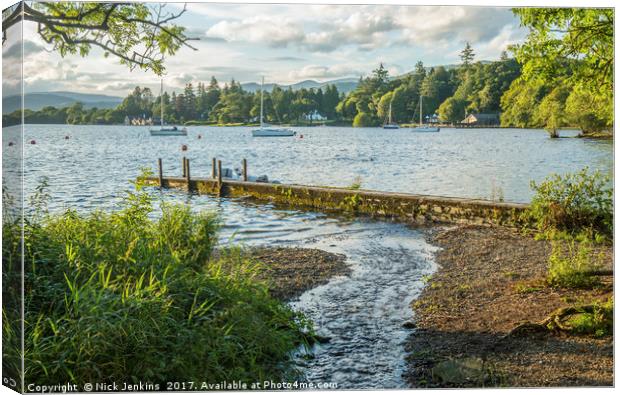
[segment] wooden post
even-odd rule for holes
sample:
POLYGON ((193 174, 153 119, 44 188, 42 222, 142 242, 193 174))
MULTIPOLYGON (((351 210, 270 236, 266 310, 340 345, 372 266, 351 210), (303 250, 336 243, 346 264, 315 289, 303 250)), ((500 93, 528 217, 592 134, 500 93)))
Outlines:
POLYGON ((187 188, 189 192, 191 189, 190 170, 190 160, 184 158, 185 167, 184 165, 185 171, 185 176, 187 184, 187 188))
POLYGON ((186 177, 186 158, 184 155, 182 158, 182 177, 186 177))
POLYGON ((247 159, 244 158, 242 161, 243 167, 243 181, 247 182, 248 181, 247 164, 247 159))
POLYGON ((216 157, 212 158, 212 178, 215 179, 217 174, 216 169, 216 157))
POLYGON ((221 160, 218 160, 217 163, 218 167, 217 165, 218 170, 217 173, 218 179, 217 177, 218 183, 217 185, 218 189, 218 195, 221 195, 222 191, 222 165, 221 160))
POLYGON ((162 159, 160 158, 158 158, 158 174, 159 184, 160 188, 163 188, 163 174, 162 159))

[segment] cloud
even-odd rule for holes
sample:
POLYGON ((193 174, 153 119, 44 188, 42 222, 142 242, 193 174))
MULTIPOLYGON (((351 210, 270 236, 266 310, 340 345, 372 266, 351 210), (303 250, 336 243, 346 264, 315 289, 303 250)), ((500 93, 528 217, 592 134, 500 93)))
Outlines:
POLYGON ((349 76, 358 76, 363 74, 358 68, 348 65, 336 65, 332 66, 314 65, 306 65, 300 69, 290 71, 288 75, 289 80, 294 81, 309 79, 322 79, 349 76))
MULTIPOLYGON (((507 26, 518 28, 515 18, 508 8, 449 6, 438 7, 406 6, 321 6, 307 6, 302 13, 275 16, 263 13, 236 20, 230 19, 220 21, 207 30, 205 36, 209 38, 235 42, 261 44, 273 47, 292 47, 313 52, 329 53, 347 46, 353 46, 361 52, 390 47, 407 47, 413 45, 421 47, 446 48, 454 45, 454 42, 486 43, 497 38, 507 26), (322 15, 313 21, 308 21, 308 15, 322 15)), ((276 9, 271 7, 260 10, 276 9)))
POLYGON ((285 47, 291 43, 303 41, 304 35, 303 28, 292 20, 283 19, 279 20, 266 16, 255 16, 238 21, 220 21, 206 31, 206 37, 223 39, 230 42, 239 41, 254 43, 261 43, 273 47, 285 47))
POLYGON ((292 18, 276 18, 266 15, 258 15, 239 20, 226 20, 218 22, 206 31, 205 36, 212 39, 222 39, 228 42, 242 42, 262 44, 272 47, 281 47, 296 46, 303 49, 321 52, 331 52, 344 45, 358 44, 361 49, 371 49, 383 45, 383 33, 391 31, 398 28, 391 16, 387 14, 379 14, 366 10, 352 13, 345 18, 333 19, 326 17, 327 21, 321 23, 316 31, 305 31, 303 22, 292 18))
POLYGON ((452 44, 456 41, 460 43, 467 41, 472 43, 485 42, 492 40, 503 30, 506 25, 516 25, 516 21, 510 10, 506 8, 474 7, 446 7, 400 7, 397 13, 397 23, 402 29, 402 37, 406 43, 429 47, 445 46, 447 44, 452 44))
POLYGON ((23 45, 23 51, 22 48, 21 42, 14 43, 7 48, 3 50, 2 55, 4 59, 21 59, 22 53, 26 56, 33 55, 43 51, 47 51, 44 46, 38 44, 32 41, 28 40, 24 40, 23 45))

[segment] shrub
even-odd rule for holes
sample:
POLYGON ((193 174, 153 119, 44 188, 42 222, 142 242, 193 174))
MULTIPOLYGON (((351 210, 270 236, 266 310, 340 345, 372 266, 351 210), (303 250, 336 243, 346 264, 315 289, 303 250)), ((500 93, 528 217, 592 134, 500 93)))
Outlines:
POLYGON ((592 276, 592 272, 600 268, 600 263, 593 263, 592 250, 587 242, 582 243, 568 242, 565 252, 559 243, 554 243, 552 253, 549 259, 549 268, 547 277, 547 281, 551 286, 565 288, 588 288, 597 284, 598 280, 595 276, 592 276))
POLYGON ((568 321, 572 331, 579 334, 590 334, 599 337, 608 335, 613 333, 613 299, 610 298, 606 303, 594 303, 592 312, 585 312, 572 316, 568 321))
POLYGON ((270 296, 266 284, 256 279, 260 266, 246 259, 239 249, 222 250, 217 257, 211 256, 218 236, 219 218, 211 213, 193 214, 187 206, 162 204, 160 219, 152 219, 152 199, 138 186, 138 191, 129 193, 121 210, 113 213, 95 212, 85 215, 70 211, 60 215, 46 215, 27 223, 25 229, 25 382, 52 384, 69 381, 81 385, 86 382, 112 381, 134 383, 141 380, 162 384, 167 381, 232 381, 285 380, 297 375, 290 358, 291 351, 303 342, 311 328, 306 319, 270 296))
POLYGON ((586 234, 592 240, 599 234, 609 238, 613 237, 613 201, 612 190, 609 185, 610 179, 597 171, 591 175, 586 168, 576 173, 568 174, 564 176, 554 175, 548 178, 540 184, 530 183, 536 194, 532 200, 528 214, 539 230, 552 237, 559 232, 565 232, 570 235, 586 234))

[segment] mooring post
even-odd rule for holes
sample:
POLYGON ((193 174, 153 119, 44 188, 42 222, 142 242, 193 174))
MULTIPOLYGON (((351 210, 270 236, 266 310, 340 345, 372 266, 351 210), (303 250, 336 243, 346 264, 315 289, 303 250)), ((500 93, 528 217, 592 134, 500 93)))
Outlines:
POLYGON ((162 159, 160 158, 158 158, 158 174, 159 184, 160 188, 163 188, 163 174, 162 159))
POLYGON ((243 167, 243 181, 247 182, 248 181, 247 164, 247 159, 245 158, 244 157, 242 161, 243 167))
POLYGON ((184 165, 185 171, 185 176, 187 184, 187 188, 189 192, 191 189, 190 170, 190 160, 184 158, 185 167, 184 165))
POLYGON ((216 171, 216 157, 212 158, 212 178, 215 179, 217 174, 216 171))
POLYGON ((217 163, 217 175, 218 185, 217 183, 218 190, 218 194, 221 195, 222 189, 222 165, 221 160, 218 160, 217 163))
POLYGON ((182 158, 182 177, 186 177, 186 158, 184 155, 182 158))

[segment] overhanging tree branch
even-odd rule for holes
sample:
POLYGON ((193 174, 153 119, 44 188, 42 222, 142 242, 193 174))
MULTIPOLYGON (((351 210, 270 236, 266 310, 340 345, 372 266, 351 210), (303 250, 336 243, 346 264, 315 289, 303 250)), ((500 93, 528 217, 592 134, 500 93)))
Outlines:
POLYGON ((179 12, 164 12, 165 4, 151 5, 140 3, 71 3, 38 2, 31 5, 24 3, 3 20, 3 44, 6 39, 6 31, 21 20, 37 23, 37 31, 40 37, 62 55, 73 54, 87 55, 92 47, 102 48, 106 57, 110 54, 118 58, 132 70, 136 68, 153 71, 157 74, 162 74, 164 70, 163 61, 166 55, 174 55, 180 48, 185 47, 196 50, 189 42, 196 39, 184 35, 185 28, 172 23, 186 12, 186 5, 179 12))

